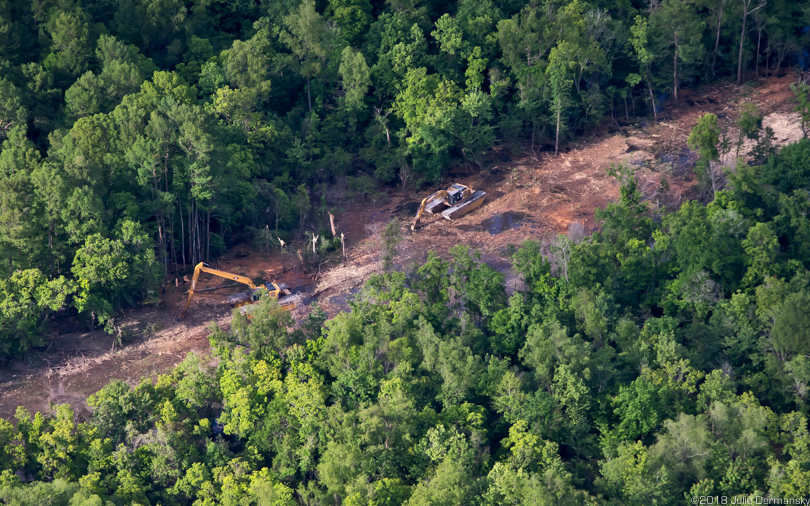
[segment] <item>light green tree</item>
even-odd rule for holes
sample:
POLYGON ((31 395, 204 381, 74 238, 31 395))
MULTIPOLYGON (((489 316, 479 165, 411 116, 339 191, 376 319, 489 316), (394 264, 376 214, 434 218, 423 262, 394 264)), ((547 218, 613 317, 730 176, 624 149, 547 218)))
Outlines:
POLYGON ((312 110, 311 80, 319 75, 324 66, 324 61, 329 51, 327 38, 328 34, 325 19, 316 11, 314 0, 304 0, 296 11, 284 17, 285 30, 280 33, 280 40, 289 47, 296 60, 296 64, 301 75, 307 79, 307 95, 309 110, 312 110))
POLYGON ((72 119, 77 119, 102 112, 108 95, 104 89, 100 79, 92 72, 85 72, 65 93, 65 102, 69 113, 72 119))
POLYGON ((743 284, 750 286, 755 286, 759 284, 766 278, 776 274, 777 261, 777 256, 779 252, 779 244, 777 236, 766 223, 758 223, 750 228, 746 237, 742 242, 742 245, 745 250, 747 260, 749 265, 747 270, 743 279, 743 284))
POLYGON ((397 218, 393 218, 386 226, 381 235, 383 243, 382 268, 387 271, 392 269, 394 261, 398 254, 398 246, 402 239, 401 223, 397 218))
POLYGON ((80 76, 88 69, 93 44, 88 16, 82 10, 76 11, 55 11, 46 25, 51 42, 51 52, 42 64, 47 69, 51 69, 57 73, 61 82, 80 76))
POLYGON ((340 28, 342 37, 357 47, 363 41, 366 31, 373 20, 372 14, 372 6, 369 0, 329 0, 326 11, 326 15, 335 21, 340 28))
POLYGON ((651 66, 655 58, 650 48, 649 39, 649 21, 642 16, 636 16, 634 24, 630 28, 631 34, 630 41, 634 51, 633 56, 638 65, 639 74, 632 73, 628 75, 627 80, 630 85, 634 86, 643 80, 647 86, 650 98, 650 106, 653 111, 655 119, 657 120, 657 108, 655 102, 652 86, 652 71, 651 66))
POLYGON ((549 99, 555 119, 556 126, 555 141, 555 155, 558 154, 561 128, 565 128, 563 115, 570 102, 571 89, 573 85, 573 77, 572 72, 573 68, 574 52, 573 46, 567 42, 562 41, 550 50, 549 64, 546 70, 550 95, 549 99))
POLYGON ((49 314, 62 308, 75 290, 75 284, 63 276, 49 279, 37 269, 16 270, 11 276, 0 281, 0 357, 8 358, 26 354, 30 347, 42 345, 46 336, 45 327, 49 314))
POLYGON ((151 242, 139 224, 126 220, 119 224, 116 239, 107 238, 98 233, 88 236, 74 257, 72 271, 78 285, 78 292, 73 302, 74 306, 81 312, 90 315, 91 329, 97 320, 102 324, 109 320, 120 307, 130 304, 138 299, 143 300, 154 295, 154 289, 158 282, 158 274, 154 250, 151 242))
POLYGON ((0 78, 0 140, 6 137, 10 129, 16 125, 24 125, 29 114, 23 104, 23 100, 20 91, 15 85, 5 78, 0 78))
POLYGON ((657 45, 656 53, 662 56, 666 53, 672 60, 672 91, 675 104, 679 103, 678 93, 683 76, 683 65, 694 65, 701 60, 704 50, 702 43, 702 38, 706 22, 701 20, 693 4, 677 0, 663 0, 650 15, 650 23, 657 45))
POLYGON ((794 110, 799 113, 801 121, 801 126, 804 138, 808 138, 808 130, 807 126, 810 125, 810 84, 804 83, 800 83, 796 84, 791 84, 790 89, 794 94, 797 104, 794 110))
POLYGON ((343 98, 344 104, 350 109, 357 109, 362 107, 365 96, 371 83, 369 68, 362 53, 347 46, 342 52, 339 70, 342 80, 342 84, 345 94, 343 98))
POLYGON ((720 151, 719 151, 721 131, 717 121, 717 116, 710 112, 700 118, 687 139, 687 143, 691 149, 698 151, 700 158, 695 168, 703 185, 711 189, 715 198, 722 186, 724 177, 720 161, 720 151))
POLYGON ((736 152, 738 158, 740 150, 744 142, 744 138, 751 140, 757 140, 761 131, 763 116, 756 103, 751 102, 743 105, 737 123, 739 130, 736 152))

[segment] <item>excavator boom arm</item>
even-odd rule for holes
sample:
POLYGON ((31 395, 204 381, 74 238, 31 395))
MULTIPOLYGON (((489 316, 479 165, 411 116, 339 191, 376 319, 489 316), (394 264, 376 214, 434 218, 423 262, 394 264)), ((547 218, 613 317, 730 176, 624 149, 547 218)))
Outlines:
MULTIPOLYGON (((198 267, 202 272, 206 272, 214 275, 220 277, 229 279, 248 285, 251 289, 255 289, 256 287, 250 278, 243 276, 234 274, 209 267, 203 263, 200 263, 195 270, 195 272, 198 267)), ((194 286, 191 288, 195 288, 194 286)))
POLYGON ((419 208, 415 219, 411 226, 412 232, 418 226, 427 204, 438 198, 447 199, 449 194, 445 190, 441 190, 423 199, 419 208))
POLYGON ((411 227, 412 232, 418 224, 420 220, 425 209, 426 204, 429 197, 427 197, 422 200, 420 207, 418 209, 416 217, 414 221, 411 226, 411 227))
POLYGON ((250 278, 211 268, 203 262, 200 262, 195 268, 187 301, 183 310, 180 316, 181 319, 185 317, 190 306, 190 303, 195 291, 200 272, 206 272, 222 278, 230 279, 247 285, 252 290, 256 288, 254 284, 250 278))

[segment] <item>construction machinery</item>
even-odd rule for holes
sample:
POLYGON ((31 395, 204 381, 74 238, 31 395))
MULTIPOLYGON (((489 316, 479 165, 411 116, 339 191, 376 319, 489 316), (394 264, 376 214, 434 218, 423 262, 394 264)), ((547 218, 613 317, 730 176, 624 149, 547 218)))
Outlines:
POLYGON ((247 285, 249 290, 228 296, 225 299, 234 307, 239 307, 242 314, 250 318, 251 305, 260 299, 262 295, 268 294, 272 297, 278 299, 278 303, 281 308, 288 311, 295 308, 298 297, 292 294, 288 285, 281 283, 268 282, 256 287, 251 279, 245 276, 238 275, 212 268, 208 264, 201 262, 195 268, 186 304, 180 316, 181 319, 185 317, 189 309, 191 300, 195 292, 198 279, 201 272, 205 272, 222 278, 229 279, 247 285))
POLYGON ((425 210, 432 215, 440 212, 445 219, 452 220, 464 215, 477 208, 484 203, 486 192, 473 190, 473 188, 469 186, 453 182, 447 190, 440 190, 423 199, 419 208, 415 219, 410 230, 415 230, 418 226, 425 210))

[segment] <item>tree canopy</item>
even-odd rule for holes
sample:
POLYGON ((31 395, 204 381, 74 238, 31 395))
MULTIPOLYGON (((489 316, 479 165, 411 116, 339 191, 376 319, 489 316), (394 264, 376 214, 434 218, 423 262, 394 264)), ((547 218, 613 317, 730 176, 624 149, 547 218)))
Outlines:
MULTIPOLYGON (((588 237, 560 236, 550 244, 529 241, 515 248, 511 267, 526 289, 507 288, 504 275, 463 244, 412 267, 395 264, 401 224, 392 221, 385 232, 386 273, 371 278, 346 311, 329 320, 317 309, 299 323, 268 300, 260 302, 250 324, 237 313, 229 330, 213 329, 210 337, 216 360, 191 355, 173 371, 133 386, 117 380, 87 399, 93 415, 80 422, 68 405, 0 421, 0 502, 12 504, 194 505, 677 504, 692 496, 810 497, 810 351, 806 338, 810 329, 810 139, 777 149, 759 111, 748 106, 740 117, 736 154, 751 139, 753 164, 721 162, 732 149, 713 116, 703 116, 688 143, 699 152, 698 176, 711 198, 666 211, 643 199, 632 167, 610 168, 621 184, 621 199, 596 212, 600 227, 588 237)), ((806 6, 801 2, 656 1, 528 2, 497 0, 426 1, 8 0, 0 3, 0 360, 16 359, 45 341, 49 316, 60 309, 113 331, 123 308, 157 301, 161 284, 255 236, 265 244, 308 237, 312 247, 338 247, 324 216, 355 197, 377 198, 380 186, 436 184, 454 167, 480 168, 492 146, 547 148, 588 132, 609 115, 617 123, 653 118, 686 87, 723 79, 742 81, 805 61, 808 39, 806 6)), ((807 83, 793 86, 803 129, 810 121, 807 83)))
MULTIPOLYGON (((344 312, 329 320, 318 306, 298 324, 271 298, 261 300, 249 321, 236 311, 230 329, 211 328, 212 360, 191 354, 171 372, 132 386, 116 380, 88 399, 93 415, 79 423, 68 405, 56 406, 52 414, 17 412, 14 424, 0 419, 0 500, 8 503, 123 504, 431 505, 436 504, 679 504, 693 496, 792 497, 808 493, 810 390, 807 333, 810 328, 810 254, 804 246, 806 191, 769 183, 810 166, 806 139, 782 149, 754 174, 736 174, 709 205, 692 201, 654 221, 656 210, 639 196, 635 172, 621 165, 610 170, 622 183, 622 200, 599 212, 601 230, 585 237, 565 238, 569 252, 564 264, 543 244, 528 240, 512 253, 512 268, 526 288, 508 293, 504 276, 464 245, 452 248, 446 260, 431 251, 425 263, 373 275, 344 312)), ((73 293, 101 319, 107 306, 148 283, 134 276, 123 293, 111 281, 140 263, 153 265, 144 230, 126 219, 115 240, 96 233, 79 246, 72 271, 77 281, 47 277, 35 269, 20 271, 1 283, 0 309, 17 317, 0 323, 22 341, 36 339, 36 317, 73 293)), ((703 143, 715 120, 710 118, 696 126, 693 142, 703 143)), ((396 248, 398 223, 392 222, 385 233, 389 248, 396 248)))

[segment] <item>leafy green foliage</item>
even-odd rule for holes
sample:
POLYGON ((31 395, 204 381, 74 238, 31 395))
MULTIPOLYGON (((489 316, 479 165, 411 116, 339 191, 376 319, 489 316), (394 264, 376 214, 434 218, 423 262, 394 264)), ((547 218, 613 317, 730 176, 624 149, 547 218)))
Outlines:
MULTIPOLYGON (((94 414, 79 424, 68 406, 58 406, 50 417, 18 410, 16 426, 0 420, 0 498, 5 501, 51 500, 72 503, 136 502, 318 504, 440 504, 525 502, 678 504, 679 497, 693 493, 752 494, 765 490, 802 494, 806 489, 810 376, 806 357, 810 283, 803 248, 782 248, 779 244, 801 244, 803 227, 794 215, 801 195, 789 187, 790 197, 765 181, 796 169, 802 146, 788 146, 742 191, 722 191, 711 205, 690 202, 656 222, 641 197, 634 171, 621 165, 609 170, 621 183, 621 201, 600 212, 602 230, 571 246, 569 278, 546 258, 545 245, 528 241, 513 253, 513 267, 526 288, 507 297, 503 276, 463 245, 452 248, 446 261, 433 252, 408 275, 393 270, 370 278, 346 311, 329 320, 317 306, 299 326, 268 297, 253 308, 251 323, 238 314, 229 329, 213 328, 210 338, 216 360, 190 355, 174 371, 132 387, 116 380, 87 400, 94 414), (607 272, 602 285, 591 281, 592 272, 607 272), (15 472, 33 476, 35 484, 22 484, 15 472), (768 208, 750 208, 750 202, 763 202, 768 208)), ((37 270, 19 271, 2 283, 5 332, 22 341, 36 337, 37 313, 73 298, 104 315, 105 306, 126 297, 111 280, 120 276, 144 287, 152 260, 144 231, 125 218, 114 240, 93 233, 77 251, 76 286, 64 278, 49 279, 37 270)), ((391 247, 398 237, 396 222, 384 236, 391 247)))
POLYGON ((393 263, 397 256, 397 248, 402 239, 401 223, 397 218, 393 218, 386 226, 381 235, 383 243, 382 265, 384 270, 388 271, 393 267, 393 263))
POLYGON ((720 139, 720 130, 717 123, 717 119, 716 115, 710 113, 703 116, 699 119, 697 124, 693 129, 687 141, 690 148, 698 151, 702 161, 705 163, 719 159, 719 153, 718 146, 720 139))
MULTIPOLYGON (((561 236, 549 244, 529 241, 513 251, 512 269, 521 282, 505 287, 505 275, 461 244, 444 259, 432 252, 406 275, 394 270, 400 225, 393 221, 383 233, 385 274, 372 277, 345 312, 330 319, 318 308, 299 324, 269 299, 210 336, 215 358, 190 356, 172 372, 131 386, 117 380, 87 399, 93 415, 83 422, 65 405, 46 415, 17 411, 15 424, 0 420, 0 502, 15 504, 305 504, 342 505, 461 504, 680 504, 686 495, 808 496, 810 377, 807 342, 810 283, 810 144, 806 139, 778 150, 759 110, 749 105, 740 110, 737 156, 745 139, 754 142, 753 161, 726 172, 719 163, 732 148, 712 114, 702 117, 687 142, 700 153, 699 176, 715 197, 709 205, 689 201, 677 209, 650 209, 633 170, 620 164, 608 170, 620 183, 621 200, 597 212, 598 230, 585 238, 561 236)), ((368 0, 185 2, 179 0, 93 1, 8 0, 0 9, 0 361, 21 356, 44 343, 51 314, 67 308, 115 333, 122 309, 156 301, 159 286, 261 230, 263 246, 302 241, 307 227, 324 228, 326 214, 354 197, 379 199, 388 186, 440 182, 456 164, 481 169, 494 143, 562 149, 567 138, 586 133, 619 105, 628 121, 659 112, 683 85, 735 76, 738 55, 745 69, 793 64, 806 38, 800 2, 769 2, 760 8, 763 30, 741 30, 740 10, 723 1, 663 0, 643 9, 630 3, 368 0)), ((808 86, 793 86, 804 130, 808 122, 808 86)), ((319 242, 323 251, 336 246, 333 238, 319 242)))
POLYGON ((810 87, 807 83, 791 84, 791 90, 795 95, 797 103, 795 110, 800 114, 802 130, 805 138, 808 136, 807 126, 810 122, 810 87))

